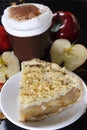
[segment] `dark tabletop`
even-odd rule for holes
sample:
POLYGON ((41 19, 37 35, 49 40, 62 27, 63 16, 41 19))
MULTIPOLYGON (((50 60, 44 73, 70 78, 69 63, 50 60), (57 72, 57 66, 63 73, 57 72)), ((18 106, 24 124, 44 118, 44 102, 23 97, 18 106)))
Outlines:
MULTIPOLYGON (((3 10, 8 6, 9 6, 11 2, 16 2, 18 4, 23 2, 27 2, 42 3, 50 7, 53 12, 60 10, 64 10, 71 11, 73 13, 74 13, 78 20, 80 24, 81 29, 81 33, 78 41, 77 42, 82 44, 86 46, 87 48, 87 0, 18 0, 20 1, 16 0, 0 0, 0 19, 3 13, 3 10)), ((61 129, 62 130, 77 130, 81 129, 86 130, 87 128, 87 110, 77 121, 70 125, 66 127, 61 129)), ((0 128, 0 130, 25 130, 16 126, 6 119, 6 120, 1 121, 0 128)), ((83 64, 85 65, 81 67, 83 68, 80 68, 80 72, 78 69, 76 72, 85 82, 87 85, 87 64, 83 64)))

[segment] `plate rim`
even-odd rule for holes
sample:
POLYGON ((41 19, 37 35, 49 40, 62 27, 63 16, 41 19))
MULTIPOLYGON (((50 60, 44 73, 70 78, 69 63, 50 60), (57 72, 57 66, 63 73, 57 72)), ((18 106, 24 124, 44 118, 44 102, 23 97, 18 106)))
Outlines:
MULTIPOLYGON (((39 130, 39 128, 32 127, 26 126, 22 123, 20 122, 15 121, 8 116, 10 115, 7 115, 7 114, 3 108, 2 103, 2 94, 5 88, 5 86, 9 83, 7 82, 11 82, 11 80, 17 76, 20 76, 21 74, 21 72, 19 72, 17 73, 7 80, 2 89, 0 93, 1 98, 0 99, 1 110, 10 122, 11 122, 15 125, 25 129, 38 130, 39 130)), ((56 129, 64 128, 64 127, 68 126, 73 123, 81 117, 84 113, 84 110, 80 115, 79 113, 77 118, 77 116, 74 116, 73 120, 71 117, 68 124, 67 122, 69 121, 66 121, 62 123, 61 122, 62 126, 58 124, 54 125, 52 126, 54 127, 50 126, 50 130, 53 130, 53 128, 56 129)), ((77 75, 74 73, 72 74, 74 74, 81 79, 81 80, 83 84, 86 95, 85 95, 87 98, 87 90, 85 82, 77 75)), ((40 129, 41 130, 48 130, 49 126, 45 126, 47 127, 45 128, 40 127, 40 129)), ((86 109, 87 107, 87 100, 86 102, 86 109)))

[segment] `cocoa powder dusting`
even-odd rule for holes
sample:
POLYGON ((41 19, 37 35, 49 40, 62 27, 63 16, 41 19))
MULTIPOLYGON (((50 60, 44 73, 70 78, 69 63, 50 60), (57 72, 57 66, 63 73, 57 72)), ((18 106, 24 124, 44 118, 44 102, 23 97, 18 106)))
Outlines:
POLYGON ((24 21, 30 19, 31 19, 40 15, 41 13, 37 7, 33 5, 22 5, 24 6, 20 6, 16 7, 18 6, 12 7, 10 8, 9 13, 9 17, 14 19, 18 21, 24 21))

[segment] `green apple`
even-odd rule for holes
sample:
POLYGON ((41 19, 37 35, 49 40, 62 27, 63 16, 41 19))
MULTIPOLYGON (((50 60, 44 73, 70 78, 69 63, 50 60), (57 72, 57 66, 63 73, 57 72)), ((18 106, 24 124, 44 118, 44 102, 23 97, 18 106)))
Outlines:
POLYGON ((50 52, 51 57, 51 61, 60 65, 62 64, 63 60, 63 53, 65 49, 70 48, 71 44, 70 43, 67 39, 59 39, 55 41, 54 41, 51 47, 50 52))
POLYGON ((9 51, 5 51, 7 52, 3 52, 0 56, 0 86, 2 87, 4 83, 5 83, 7 79, 14 75, 16 73, 20 71, 20 66, 18 58, 14 55, 15 54, 9 51))
POLYGON ((59 39, 55 41, 54 41, 51 47, 50 52, 51 57, 51 61, 56 63, 60 65, 63 63, 65 67, 69 70, 73 71, 82 65, 87 59, 87 48, 81 44, 71 44, 69 40, 65 39, 59 39))

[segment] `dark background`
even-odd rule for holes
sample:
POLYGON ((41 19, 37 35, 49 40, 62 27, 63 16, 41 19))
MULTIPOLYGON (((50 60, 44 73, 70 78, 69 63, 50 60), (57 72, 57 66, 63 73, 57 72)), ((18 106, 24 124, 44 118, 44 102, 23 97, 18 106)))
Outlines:
MULTIPOLYGON (((87 0, 19 0, 21 1, 17 0, 0 0, 0 19, 3 13, 3 11, 7 6, 11 5, 12 2, 16 2, 18 4, 25 2, 36 3, 41 3, 46 5, 50 7, 53 12, 60 10, 64 10, 71 11, 77 18, 81 28, 81 31, 80 36, 77 42, 82 44, 86 46, 87 48, 87 0)), ((87 112, 74 123, 69 126, 66 127, 60 130, 77 130, 81 129, 86 130, 87 128, 87 112)), ((0 126, 0 130, 25 130, 23 129, 22 129, 14 125, 10 122, 7 120, 5 120, 1 122, 0 126)), ((82 66, 81 70, 76 72, 77 73, 81 76, 83 80, 87 83, 87 64, 83 65, 85 66, 82 66)), ((0 23, 1 25, 1 20, 0 23)))

